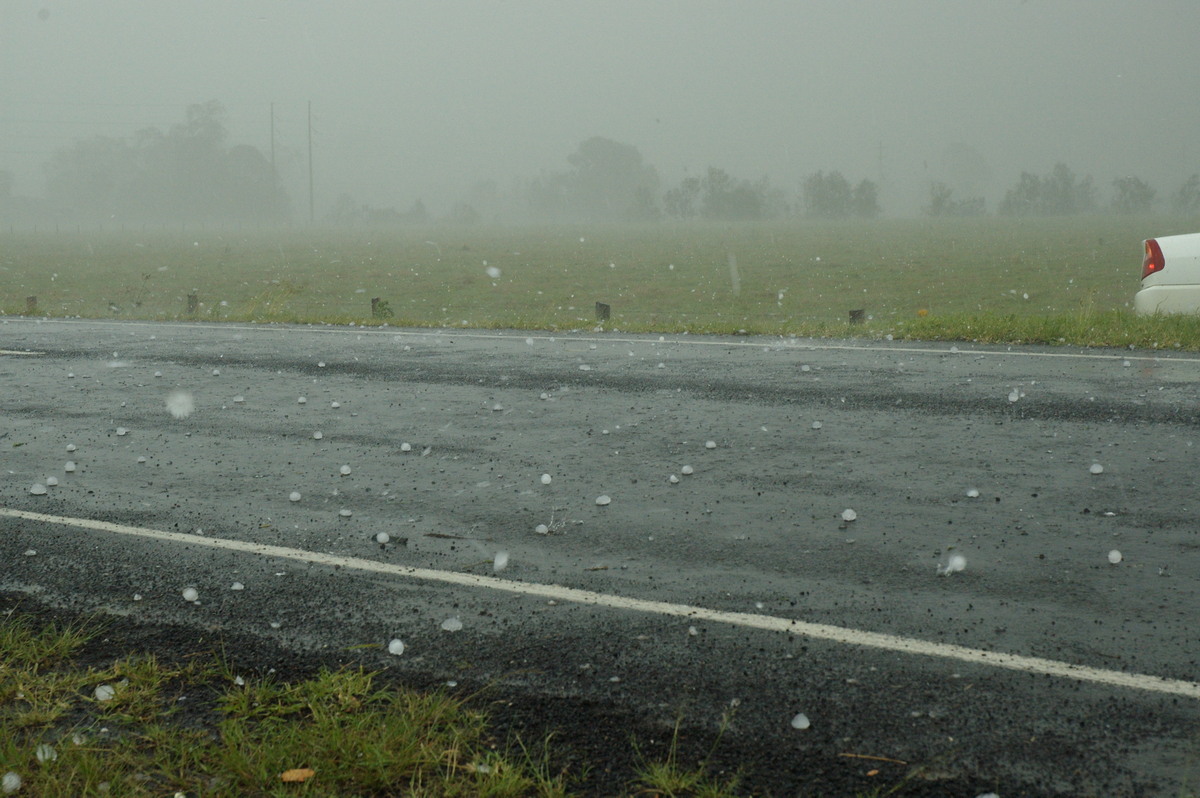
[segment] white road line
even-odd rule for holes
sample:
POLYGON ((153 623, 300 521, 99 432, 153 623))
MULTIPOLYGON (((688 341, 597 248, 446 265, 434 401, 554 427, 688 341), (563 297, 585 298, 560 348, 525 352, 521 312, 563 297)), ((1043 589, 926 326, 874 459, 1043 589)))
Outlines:
POLYGON ((12 355, 35 356, 44 354, 43 352, 10 350, 0 349, 0 355, 12 355))
POLYGON ((785 339, 763 336, 744 341, 714 340, 712 336, 678 337, 661 340, 651 338, 649 333, 639 338, 617 337, 609 335, 568 335, 523 332, 503 333, 466 332, 451 328, 432 328, 428 330, 290 326, 207 323, 151 322, 63 319, 33 321, 17 318, 9 322, 24 321, 41 324, 105 325, 122 327, 139 326, 191 329, 250 331, 255 332, 373 335, 399 337, 432 337, 514 341, 522 342, 527 338, 542 341, 638 344, 657 343, 667 345, 700 347, 769 348, 784 340, 787 350, 804 351, 844 351, 894 353, 946 356, 975 356, 1094 360, 1124 360, 1144 362, 1200 364, 1200 358, 1179 356, 1166 353, 1151 355, 1056 352, 1038 352, 961 348, 952 353, 949 347, 917 347, 821 343, 811 339, 785 339))
POLYGON ((0 516, 238 552, 415 579, 645 613, 721 623, 903 653, 951 659, 971 663, 1112 686, 1200 699, 1200 683, 1140 674, 1099 669, 1052 660, 984 650, 772 616, 714 610, 701 607, 631 598, 549 584, 527 583, 465 573, 411 567, 363 559, 241 541, 156 530, 88 519, 64 517, 0 507, 0 516))

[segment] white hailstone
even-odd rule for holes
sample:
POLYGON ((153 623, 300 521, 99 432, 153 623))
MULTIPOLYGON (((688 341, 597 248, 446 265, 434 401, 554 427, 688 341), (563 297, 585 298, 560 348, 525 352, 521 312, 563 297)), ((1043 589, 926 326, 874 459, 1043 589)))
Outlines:
POLYGON ((715 441, 709 440, 705 444, 705 449, 715 449, 717 445, 715 441))
POLYGON ((52 745, 43 743, 37 746, 35 750, 35 755, 39 762, 46 763, 44 762, 56 761, 58 754, 52 745))
POLYGON ((339 516, 348 518, 352 516, 352 511, 348 509, 340 509, 339 512, 339 516))
POLYGON ((1020 398, 1020 393, 1018 389, 1014 388, 1008 395, 1008 401, 1013 403, 1017 402, 1020 398))
POLYGON ((544 401, 549 400, 551 395, 547 392, 543 392, 539 395, 539 399, 544 401))
POLYGON ((272 621, 268 623, 271 629, 277 630, 281 628, 282 624, 278 621, 272 621))
POLYGON ((1125 367, 1130 367, 1132 363, 1128 360, 1124 360, 1122 364, 1124 368, 1125 367))
POLYGON ((67 461, 64 466, 64 471, 68 473, 75 472, 76 470, 76 463, 73 461, 67 461))
POLYGON ((303 396, 299 396, 297 402, 299 404, 307 404, 307 399, 303 396))
POLYGON ((410 443, 403 442, 400 447, 401 452, 408 452, 412 451, 412 447, 410 443))
POLYGON ((212 371, 212 375, 215 376, 220 376, 220 370, 218 369, 213 369, 212 371))
POLYGON ((69 372, 67 376, 69 380, 70 379, 74 379, 75 378, 75 374, 73 372, 69 372))
POLYGON ((955 346, 951 346, 950 350, 948 350, 952 353, 958 353, 959 349, 955 346))
POLYGON ((685 475, 693 475, 694 471, 693 467, 689 465, 684 465, 681 469, 681 473, 685 475))
POLYGON ((189 587, 183 590, 181 594, 184 600, 189 602, 193 602, 197 600, 199 596, 198 592, 195 588, 189 587))
POLYGON ((294 491, 289 494, 289 501, 294 502, 298 502, 302 499, 301 493, 297 491, 294 491))
POLYGON ((4 774, 0 779, 0 791, 6 794, 14 793, 22 787, 22 779, 20 775, 15 772, 9 771, 4 774))
POLYGON ((77 448, 75 444, 69 444, 65 447, 67 452, 72 452, 76 451, 77 448))
POLYGON ((47 494, 47 489, 46 485, 39 483, 34 483, 30 488, 29 492, 33 495, 43 495, 47 494))
POLYGON ((500 412, 504 410, 504 407, 499 403, 495 403, 491 408, 493 412, 500 412))
POLYGON ((945 566, 938 565, 938 573, 944 576, 948 576, 953 573, 963 571, 966 566, 966 557, 960 554, 954 554, 949 557, 945 566))
POLYGON ((241 591, 245 589, 244 583, 239 582, 233 582, 230 588, 233 591, 241 591))
POLYGON ((136 461, 137 463, 142 464, 146 462, 147 462, 147 458, 144 456, 139 456, 136 461))
POLYGON ((526 345, 533 346, 534 344, 534 339, 531 337, 527 337, 525 340, 526 345))
POLYGON ((115 694, 114 688, 111 685, 103 684, 96 687, 94 691, 94 696, 97 701, 106 702, 112 700, 115 694))
POLYGON ((45 481, 45 485, 48 487, 53 487, 59 485, 59 480, 54 476, 48 476, 45 481))
POLYGON ((375 535, 375 541, 381 545, 386 544, 390 541, 390 535, 385 532, 380 532, 375 535))
POLYGON ((327 364, 323 361, 319 361, 317 365, 318 365, 319 368, 324 368, 327 364))
POLYGON ((158 371, 154 372, 154 377, 156 378, 160 378, 162 377, 162 373, 161 371, 158 371))
POLYGON ((169 394, 166 399, 166 407, 172 416, 176 419, 182 419, 188 417, 195 409, 195 402, 192 394, 186 391, 179 390, 169 394))
POLYGON ((450 617, 441 623, 441 630, 449 632, 455 632, 460 631, 463 627, 461 620, 457 617, 450 617))
POLYGON ((121 436, 125 436, 129 430, 123 427, 118 427, 116 430, 116 435, 121 436))
POLYGON ((801 372, 809 372, 811 371, 811 367, 809 365, 805 364, 800 367, 801 372))
POLYGON ((818 430, 822 428, 822 423, 819 421, 815 421, 811 424, 811 428, 815 430, 818 430))
POLYGON ((34 556, 38 555, 36 550, 31 548, 32 549, 27 549, 24 553, 25 556, 34 556))
POLYGON ((976 488, 971 488, 967 490, 965 495, 969 498, 978 498, 980 495, 980 491, 976 488))
POLYGON ((549 533, 549 527, 545 524, 538 524, 535 528, 535 532, 539 534, 545 535, 549 533))
POLYGON ((232 401, 235 403, 244 403, 245 399, 241 394, 237 396, 233 397, 232 401))
POLYGON ((669 484, 678 484, 680 481, 679 477, 672 473, 669 477, 669 484))
POLYGON ((661 362, 657 363, 657 368, 662 369, 666 368, 665 367, 665 363, 661 362))
POLYGON ((1119 564, 1123 559, 1122 553, 1118 550, 1114 549, 1108 553, 1108 561, 1112 564, 1119 564))
POLYGON ((578 368, 581 371, 589 371, 591 370, 591 366, 586 364, 580 364, 578 368))
POLYGON ((989 793, 977 795, 976 798, 999 798, 998 794, 994 792, 989 792, 989 793))
POLYGON ((343 476, 350 475, 351 473, 351 469, 349 465, 343 464, 339 469, 339 473, 343 476))
POLYGON ((805 713, 798 713, 791 720, 790 724, 794 729, 803 730, 808 729, 811 724, 809 719, 805 713))
POLYGON ((548 485, 552 483, 552 478, 550 474, 546 473, 543 473, 540 478, 541 484, 548 485))
POLYGON ((336 401, 332 401, 330 406, 334 409, 337 409, 341 407, 340 403, 336 401))
POLYGON ((501 277, 501 271, 498 267, 490 266, 485 270, 488 276, 492 279, 497 279, 501 277))
POLYGON ((141 594, 135 593, 133 596, 133 600, 136 601, 141 601, 143 597, 142 596, 141 594))
POLYGON ((323 439, 323 433, 320 431, 315 431, 312 436, 314 440, 319 440, 323 439))
POLYGON ((857 514, 855 510, 848 508, 841 513, 841 518, 845 521, 850 522, 856 520, 857 514))
POLYGON ((596 505, 601 506, 605 506, 611 504, 611 497, 607 495, 602 495, 597 497, 595 501, 596 505))
POLYGON ((693 626, 688 626, 688 632, 689 636, 698 636, 699 633, 697 627, 693 626))
POLYGON ((388 650, 390 654, 398 656, 403 654, 405 647, 404 643, 398 638, 394 638, 388 644, 388 650))
POLYGON ((493 562, 493 568, 494 572, 499 572, 504 570, 508 566, 509 556, 506 551, 500 551, 496 553, 493 562))
POLYGON ((1096 475, 1103 473, 1104 468, 1100 463, 1094 463, 1090 466, 1089 470, 1091 474, 1096 475))

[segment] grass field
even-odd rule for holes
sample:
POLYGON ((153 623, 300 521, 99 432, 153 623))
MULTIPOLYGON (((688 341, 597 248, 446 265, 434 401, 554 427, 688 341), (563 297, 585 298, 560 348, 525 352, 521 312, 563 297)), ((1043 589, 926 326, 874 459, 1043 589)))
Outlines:
POLYGON ((1194 219, 1087 216, 1056 219, 883 220, 874 222, 785 222, 733 225, 661 225, 641 227, 314 229, 255 231, 0 233, 0 312, 27 313, 27 297, 37 297, 35 314, 57 316, 331 323, 564 330, 595 327, 597 301, 612 306, 606 329, 639 332, 833 335, 1177 348, 1200 349, 1200 323, 1195 319, 1137 319, 1130 311, 1139 284, 1142 238, 1197 230, 1194 219), (371 298, 385 301, 390 316, 372 317, 371 298), (849 311, 865 310, 865 325, 848 325, 849 311), (198 304, 189 312, 189 294, 198 304))

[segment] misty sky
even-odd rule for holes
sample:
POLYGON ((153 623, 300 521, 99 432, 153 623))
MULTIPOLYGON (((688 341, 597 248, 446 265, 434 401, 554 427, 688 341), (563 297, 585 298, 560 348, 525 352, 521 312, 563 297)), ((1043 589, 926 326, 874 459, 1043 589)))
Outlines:
POLYGON ((231 141, 270 150, 269 105, 275 103, 277 146, 296 208, 306 206, 306 103, 312 101, 318 216, 342 191, 368 203, 406 208, 419 196, 438 214, 479 180, 495 180, 503 191, 516 179, 569 168, 565 157, 596 134, 634 145, 662 174, 664 188, 713 164, 748 180, 768 174, 775 185, 795 193, 803 176, 818 170, 841 170, 851 181, 878 180, 885 213, 915 213, 936 178, 987 195, 990 210, 1023 170, 1045 175, 1057 160, 1095 178, 1106 198, 1113 177, 1138 174, 1167 196, 1200 165, 1200 51, 1200 1, 1182 0, 1127 2, 1023 0, 795 0, 768 2, 514 0, 504 3, 371 0, 344 2, 237 0, 58 2, 0 1, 0 166, 17 174, 17 193, 42 194, 42 164, 56 146, 96 135, 127 136, 148 125, 165 129, 182 120, 185 106, 215 98, 228 108, 231 141))

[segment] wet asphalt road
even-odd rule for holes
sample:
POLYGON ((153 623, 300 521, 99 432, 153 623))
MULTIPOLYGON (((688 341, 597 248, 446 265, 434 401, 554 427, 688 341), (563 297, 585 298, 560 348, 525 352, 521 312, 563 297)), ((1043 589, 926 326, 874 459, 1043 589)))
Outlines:
POLYGON ((301 654, 353 650, 368 663, 424 684, 489 685, 546 726, 626 749, 631 728, 651 751, 679 721, 688 743, 705 752, 730 718, 713 761, 743 768, 747 789, 781 795, 862 789, 920 768, 909 789, 956 795, 1172 795, 1200 788, 1200 697, 1160 690, 1163 679, 1198 682, 1200 359, 1186 354, 799 340, 257 326, 38 321, 10 318, 0 323, 0 350, 40 354, 0 354, 0 509, 120 523, 123 533, 0 514, 0 589, 71 611, 102 609, 128 620, 227 633, 301 654), (1151 677, 1119 686, 700 618, 618 606, 624 598, 804 622, 1151 677), (559 585, 616 598, 613 606, 470 585, 143 537, 144 528, 535 585, 559 585), (954 554, 966 557, 963 571, 938 575, 954 554), (399 658, 382 649, 394 637, 406 642, 399 658))

